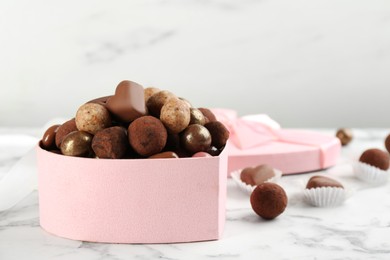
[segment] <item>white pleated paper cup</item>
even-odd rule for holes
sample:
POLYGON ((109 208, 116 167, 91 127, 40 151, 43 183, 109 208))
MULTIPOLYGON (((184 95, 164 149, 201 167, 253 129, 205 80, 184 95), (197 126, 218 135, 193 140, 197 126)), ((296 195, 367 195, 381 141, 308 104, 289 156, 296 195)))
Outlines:
MULTIPOLYGON (((244 169, 240 169, 231 173, 231 176, 238 188, 249 195, 251 194, 256 187, 256 185, 254 186, 247 184, 241 180, 241 173, 243 170, 244 169)), ((274 169, 274 171, 275 175, 272 177, 266 180, 265 182, 270 182, 277 183, 281 178, 283 173, 279 170, 278 169, 274 169)))
POLYGON ((316 187, 318 188, 304 189, 304 197, 307 203, 308 203, 313 206, 320 207, 335 207, 341 205, 347 198, 348 197, 347 192, 344 188, 336 187, 316 187))
POLYGON ((387 181, 389 177, 389 171, 382 170, 378 168, 362 162, 354 162, 353 165, 354 174, 358 179, 371 184, 378 185, 385 184, 387 181))

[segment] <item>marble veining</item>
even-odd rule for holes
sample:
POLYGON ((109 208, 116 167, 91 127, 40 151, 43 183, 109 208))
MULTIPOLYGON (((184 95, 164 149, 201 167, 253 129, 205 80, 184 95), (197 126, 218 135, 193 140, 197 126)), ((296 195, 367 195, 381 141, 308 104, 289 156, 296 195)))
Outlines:
MULTIPOLYGON (((365 185, 353 177, 349 163, 367 147, 378 147, 383 149, 383 139, 389 131, 384 129, 370 130, 354 129, 355 138, 350 146, 344 148, 338 165, 322 172, 337 177, 348 188, 353 189, 353 193, 343 205, 335 208, 317 208, 309 206, 302 200, 301 191, 306 180, 315 173, 301 175, 285 176, 279 181, 289 195, 289 204, 284 214, 272 221, 266 221, 256 216, 250 207, 248 195, 239 190, 232 181, 228 179, 228 193, 226 222, 223 236, 220 240, 191 243, 161 244, 109 244, 74 241, 54 236, 39 227, 38 192, 34 191, 12 208, 0 213, 0 260, 25 259, 56 259, 88 260, 161 259, 173 260, 182 259, 390 259, 390 221, 388 212, 390 212, 390 183, 376 187, 365 185)), ((30 149, 31 144, 12 149, 12 143, 3 141, 7 134, 24 134, 35 138, 39 136, 37 129, 16 130, 12 129, 0 129, 0 137, 2 153, 0 157, 0 179, 17 160, 23 156, 22 152, 30 149), (13 151, 4 156, 6 150, 13 151)), ((334 130, 321 130, 325 133, 334 133, 334 130)))

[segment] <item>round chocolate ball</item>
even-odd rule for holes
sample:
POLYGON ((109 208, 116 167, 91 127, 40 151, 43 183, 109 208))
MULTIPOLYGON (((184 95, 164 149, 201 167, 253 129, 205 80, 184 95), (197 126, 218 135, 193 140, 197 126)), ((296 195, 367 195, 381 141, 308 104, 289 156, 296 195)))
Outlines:
POLYGON ((152 115, 158 118, 160 118, 160 113, 162 108, 167 101, 172 98, 176 97, 173 93, 163 90, 165 91, 162 91, 158 92, 150 97, 146 103, 147 108, 150 115, 152 115))
POLYGON ((385 141, 385 145, 386 149, 390 154, 390 133, 386 138, 385 141))
POLYGON ((146 104, 150 97, 157 93, 161 91, 160 89, 153 87, 148 87, 144 89, 144 98, 145 104, 146 104))
POLYGON ((256 214, 265 219, 273 219, 283 213, 287 205, 287 195, 282 187, 274 183, 268 182, 269 183, 264 183, 257 186, 252 193, 250 197, 251 206, 256 214))
POLYGON ((378 168, 382 170, 387 170, 389 169, 390 159, 389 154, 379 149, 373 148, 374 149, 369 149, 363 152, 363 153, 360 157, 359 161, 370 165, 378 168))
POLYGON ((347 128, 342 128, 337 131, 336 136, 340 141, 343 146, 347 145, 348 144, 352 141, 353 137, 352 130, 347 128))
POLYGON ((212 111, 210 109, 206 108, 197 108, 201 111, 205 118, 205 123, 216 121, 217 121, 216 117, 212 111))
POLYGON ((63 138, 70 133, 76 131, 78 131, 75 121, 74 117, 73 119, 69 120, 58 127, 55 137, 55 141, 57 148, 59 148, 60 149, 63 138))
POLYGON ((53 125, 46 130, 42 138, 41 143, 42 148, 46 149, 47 150, 55 149, 56 148, 55 139, 56 134, 58 129, 60 125, 53 125))
POLYGON ((184 102, 179 99, 175 98, 171 98, 171 99, 167 101, 164 105, 161 110, 160 119, 162 123, 163 123, 170 133, 179 133, 185 129, 189 125, 190 121, 190 108, 184 102))
POLYGON ((80 131, 84 131, 94 135, 99 131, 103 129, 111 126, 111 117, 108 111, 104 106, 97 103, 86 103, 79 108, 76 114, 76 119, 75 117, 77 129, 80 131))
POLYGON ((207 152, 210 147, 211 143, 211 136, 209 131, 204 126, 196 124, 194 124, 189 126, 185 129, 181 135, 181 143, 184 148, 189 152, 193 154, 199 152, 207 152))
POLYGON ((206 121, 206 119, 202 112, 198 109, 196 108, 192 108, 191 106, 190 111, 190 124, 197 124, 204 125, 206 121))
POLYGON ((132 148, 139 154, 143 156, 150 156, 161 152, 166 144, 167 138, 167 131, 161 121, 156 118, 152 116, 144 116, 135 120, 129 125, 128 132, 128 136, 129 142, 132 148))
POLYGON ((61 151, 63 155, 81 157, 85 157, 89 155, 91 151, 92 135, 86 132, 82 131, 74 131, 65 136, 61 144, 61 151))
POLYGON ((128 145, 128 140, 126 131, 124 128, 117 126, 113 127, 107 128, 95 133, 97 134, 93 137, 92 144, 92 148, 98 158, 119 159, 124 157, 126 153, 128 145))
POLYGON ((213 122, 206 123, 205 126, 209 131, 211 135, 212 139, 212 145, 219 149, 223 148, 226 144, 227 141, 229 137, 229 132, 227 129, 221 122, 217 121, 213 121, 213 122))

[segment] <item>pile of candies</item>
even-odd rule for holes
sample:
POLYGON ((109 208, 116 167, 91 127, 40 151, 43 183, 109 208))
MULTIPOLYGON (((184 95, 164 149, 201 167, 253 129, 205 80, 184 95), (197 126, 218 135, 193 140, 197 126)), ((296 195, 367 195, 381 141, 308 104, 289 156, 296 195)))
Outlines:
POLYGON ((217 120, 215 116, 208 108, 194 108, 187 100, 178 97, 171 92, 154 88, 144 88, 140 85, 131 81, 121 81, 117 87, 114 95, 94 99, 79 107, 74 118, 60 125, 54 125, 46 130, 40 144, 43 149, 68 156, 115 159, 128 158, 170 158, 218 156, 224 148, 229 137, 229 132, 223 124, 217 120))

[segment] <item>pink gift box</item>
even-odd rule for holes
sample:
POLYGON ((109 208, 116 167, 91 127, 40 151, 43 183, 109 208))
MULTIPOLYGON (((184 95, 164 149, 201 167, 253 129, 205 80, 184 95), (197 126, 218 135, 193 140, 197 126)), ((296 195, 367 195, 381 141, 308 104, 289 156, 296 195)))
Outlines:
POLYGON ((340 155, 341 145, 338 138, 311 131, 307 131, 286 129, 281 129, 278 123, 277 123, 264 114, 247 116, 239 118, 234 110, 224 109, 213 109, 212 111, 216 116, 230 131, 230 145, 228 153, 228 172, 229 174, 237 170, 262 164, 268 164, 286 174, 301 173, 315 171, 327 168, 335 165, 340 155))
POLYGON ((43 150, 38 144, 37 148, 39 192, 40 226, 48 232, 58 236, 76 240, 97 242, 120 243, 165 243, 199 241, 220 239, 225 221, 226 182, 227 162, 227 151, 222 152, 219 157, 168 159, 124 159, 118 160, 81 158, 64 156, 43 150))

